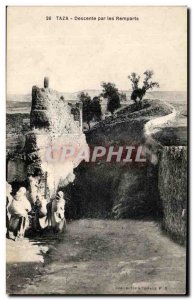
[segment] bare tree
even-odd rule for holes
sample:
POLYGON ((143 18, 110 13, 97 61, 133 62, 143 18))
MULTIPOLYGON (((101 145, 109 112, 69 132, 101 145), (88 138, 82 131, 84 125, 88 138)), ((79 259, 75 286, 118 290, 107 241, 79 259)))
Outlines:
POLYGON ((130 73, 132 74, 128 76, 128 77, 132 83, 132 90, 134 90, 138 88, 139 80, 140 80, 140 76, 139 76, 134 72, 132 73, 130 73))
POLYGON ((145 75, 142 88, 139 88, 139 86, 140 76, 133 72, 128 77, 132 84, 132 88, 131 101, 132 99, 135 103, 139 102, 141 106, 141 102, 144 96, 149 89, 151 89, 151 90, 156 87, 158 88, 160 83, 151 81, 152 78, 154 74, 152 70, 146 70, 143 74, 145 75))
POLYGON ((154 74, 152 70, 146 70, 144 73, 145 77, 143 83, 143 87, 144 87, 146 91, 150 89, 153 89, 155 87, 159 88, 159 84, 158 82, 154 82, 150 81, 154 74))

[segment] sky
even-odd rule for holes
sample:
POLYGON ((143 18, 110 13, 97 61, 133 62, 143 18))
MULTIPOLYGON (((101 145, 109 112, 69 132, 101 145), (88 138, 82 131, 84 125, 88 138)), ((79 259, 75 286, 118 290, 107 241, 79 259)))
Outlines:
POLYGON ((7 94, 21 94, 30 93, 33 85, 43 86, 43 76, 50 76, 50 87, 61 92, 75 92, 87 89, 101 89, 101 81, 114 82, 120 90, 132 89, 128 77, 131 72, 135 72, 143 77, 143 72, 147 69, 152 69, 154 73, 154 79, 159 82, 161 91, 186 91, 187 81, 187 24, 185 7, 55 7, 8 7, 7 14, 7 94), (138 21, 107 20, 108 17, 138 17, 138 21), (73 19, 77 17, 96 17, 97 21, 80 21, 73 19), (56 16, 64 16, 70 20, 57 20, 56 16), (51 16, 51 20, 46 20, 46 16, 51 16), (103 16, 106 20, 97 20, 103 16))

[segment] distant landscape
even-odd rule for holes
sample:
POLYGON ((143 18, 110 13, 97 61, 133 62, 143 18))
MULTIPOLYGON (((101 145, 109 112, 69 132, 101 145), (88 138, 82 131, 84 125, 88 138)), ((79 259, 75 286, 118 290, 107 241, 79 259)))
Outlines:
MULTIPOLYGON (((21 95, 16 95, 12 94, 7 96, 7 116, 6 120, 7 144, 7 149, 15 148, 15 145, 18 145, 18 147, 24 143, 20 141, 23 140, 23 134, 29 130, 27 123, 24 129, 23 121, 28 119, 29 121, 29 116, 31 108, 31 94, 21 95)), ((148 92, 145 97, 147 99, 157 99, 168 103, 172 105, 176 110, 178 114, 174 126, 182 129, 186 138, 187 134, 187 96, 185 92, 176 92, 168 91, 170 92, 162 91, 154 91, 152 92, 148 92)), ((101 92, 101 90, 86 90, 73 93, 60 93, 67 100, 72 100, 76 101, 79 93, 83 92, 89 94, 91 98, 98 96, 101 92)), ((120 91, 126 94, 127 100, 121 103, 122 107, 134 103, 130 99, 131 91, 120 91)), ((103 100, 101 104, 102 109, 102 113, 105 114, 107 106, 107 101, 103 100)))
MULTIPOLYGON (((155 91, 151 92, 147 92, 146 97, 144 98, 153 99, 157 99, 162 100, 173 105, 176 109, 177 110, 181 112, 182 114, 187 115, 187 96, 186 92, 164 91, 155 91)), ((7 113, 30 113, 31 103, 31 94, 8 94, 7 97, 7 113)), ((89 90, 85 90, 72 93, 61 92, 60 94, 67 100, 72 100, 76 101, 78 96, 81 92, 88 93, 91 98, 92 98, 99 95, 102 91, 100 90, 91 90, 87 89, 89 90)), ((122 90, 121 92, 125 93, 127 98, 127 100, 124 104, 130 103, 130 99, 131 91, 127 90, 122 90)), ((106 103, 102 103, 103 106, 106 103)))

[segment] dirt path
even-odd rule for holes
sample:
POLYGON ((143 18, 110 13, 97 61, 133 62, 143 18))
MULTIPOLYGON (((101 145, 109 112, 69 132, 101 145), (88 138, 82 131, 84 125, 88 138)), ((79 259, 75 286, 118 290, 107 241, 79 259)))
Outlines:
POLYGON ((49 238, 45 238, 39 239, 38 246, 35 240, 30 241, 26 240, 23 245, 9 241, 7 246, 8 256, 7 255, 9 276, 7 280, 8 292, 12 294, 158 294, 183 294, 185 291, 185 248, 178 245, 162 234, 157 224, 152 221, 144 221, 122 220, 118 221, 88 220, 73 221, 68 226, 68 230, 62 240, 50 242, 49 238), (33 263, 25 258, 22 262, 10 261, 11 253, 11 243, 14 243, 14 252, 19 252, 22 248, 25 253, 25 248, 36 254, 33 258, 33 263), (40 251, 44 257, 45 245, 49 245, 49 250, 45 256, 44 264, 40 263, 40 251), (10 286, 10 282, 14 277, 13 270, 17 278, 17 284, 10 286), (28 276, 28 282, 24 279, 28 276), (37 245, 39 250, 37 254, 37 245))

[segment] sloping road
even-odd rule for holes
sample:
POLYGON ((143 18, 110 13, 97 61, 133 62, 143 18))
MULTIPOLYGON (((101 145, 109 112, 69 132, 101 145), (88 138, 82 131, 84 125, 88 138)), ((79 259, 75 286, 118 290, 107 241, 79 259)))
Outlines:
POLYGON ((25 251, 25 246, 33 255, 33 251, 37 256, 37 244, 42 253, 42 246, 49 245, 49 250, 45 256, 44 266, 38 263, 34 272, 35 261, 29 268, 29 262, 22 262, 10 261, 11 251, 20 252, 22 242, 15 243, 8 240, 7 250, 9 254, 7 257, 9 276, 7 280, 8 292, 12 294, 181 294, 185 293, 185 248, 180 246, 172 241, 161 232, 158 225, 152 221, 118 220, 119 221, 101 220, 80 220, 69 223, 67 232, 63 238, 58 242, 55 240, 49 242, 48 238, 42 238, 37 242, 34 240, 24 242, 23 251, 25 251), (13 270, 15 270, 17 284, 13 285, 10 281, 13 280, 13 270), (27 282, 25 276, 29 278, 27 282))

